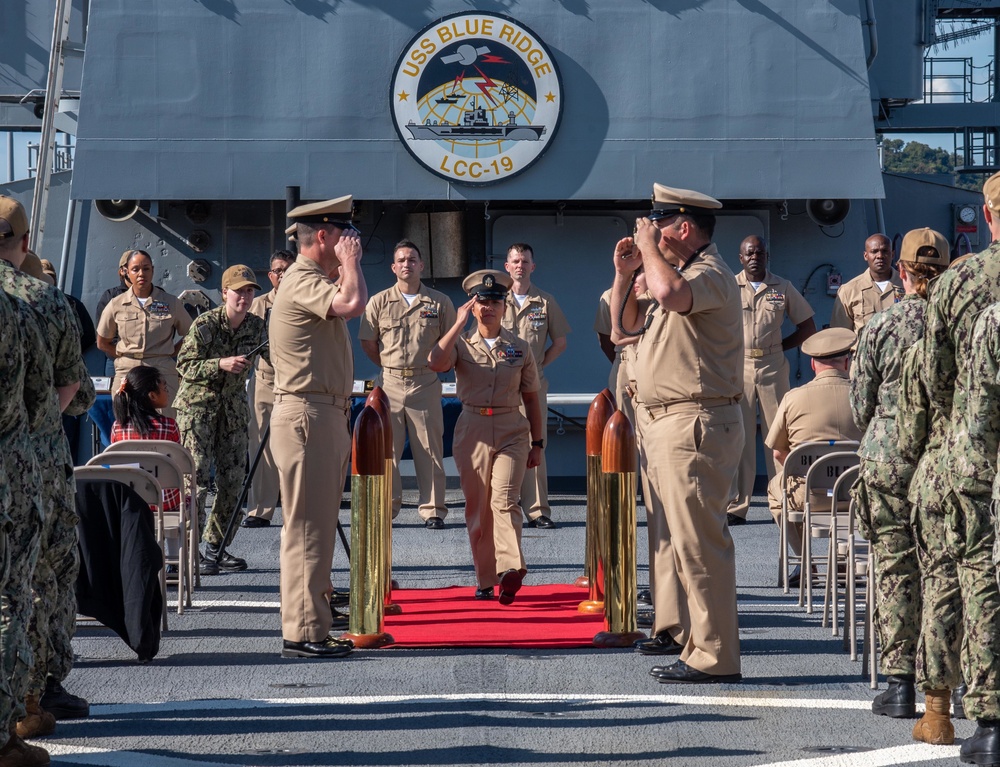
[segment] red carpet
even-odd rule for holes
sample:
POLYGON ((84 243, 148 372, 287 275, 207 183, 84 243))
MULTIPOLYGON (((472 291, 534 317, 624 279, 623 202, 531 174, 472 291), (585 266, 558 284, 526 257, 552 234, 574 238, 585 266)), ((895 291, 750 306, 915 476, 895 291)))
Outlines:
POLYGON ((591 647, 593 636, 604 629, 603 613, 588 615, 577 612, 577 605, 588 597, 587 590, 564 584, 523 586, 512 605, 502 606, 496 601, 478 601, 473 598, 474 589, 468 586, 439 589, 401 589, 393 592, 393 599, 404 610, 402 615, 386 615, 384 629, 396 639, 393 647, 415 648, 438 647, 466 647, 557 648, 591 647))

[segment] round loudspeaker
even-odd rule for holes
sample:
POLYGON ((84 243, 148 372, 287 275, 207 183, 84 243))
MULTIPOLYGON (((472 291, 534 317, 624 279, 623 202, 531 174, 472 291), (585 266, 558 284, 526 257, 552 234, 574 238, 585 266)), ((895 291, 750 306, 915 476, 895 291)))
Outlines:
POLYGON ((812 220, 822 227, 831 226, 843 222, 849 213, 851 205, 850 200, 844 199, 812 199, 807 201, 807 213, 812 220))
POLYGON ((95 206, 100 214, 111 221, 122 222, 132 218, 139 211, 139 205, 137 200, 99 200, 95 201, 95 206))

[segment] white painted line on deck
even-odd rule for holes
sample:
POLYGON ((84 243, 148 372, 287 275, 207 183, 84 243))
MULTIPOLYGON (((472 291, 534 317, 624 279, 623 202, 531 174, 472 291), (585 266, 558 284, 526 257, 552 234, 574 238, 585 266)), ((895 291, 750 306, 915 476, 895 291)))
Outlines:
POLYGON ((940 759, 955 758, 959 756, 959 746, 936 746, 923 743, 862 752, 843 753, 827 756, 769 763, 758 767, 886 767, 940 759))

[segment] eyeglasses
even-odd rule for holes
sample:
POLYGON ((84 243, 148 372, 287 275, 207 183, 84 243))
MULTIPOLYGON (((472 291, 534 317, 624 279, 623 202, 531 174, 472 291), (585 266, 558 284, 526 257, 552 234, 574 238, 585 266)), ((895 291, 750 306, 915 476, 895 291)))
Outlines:
POLYGON ((285 268, 280 268, 282 269, 273 269, 269 270, 269 272, 278 276, 280 276, 284 274, 286 270, 285 268))

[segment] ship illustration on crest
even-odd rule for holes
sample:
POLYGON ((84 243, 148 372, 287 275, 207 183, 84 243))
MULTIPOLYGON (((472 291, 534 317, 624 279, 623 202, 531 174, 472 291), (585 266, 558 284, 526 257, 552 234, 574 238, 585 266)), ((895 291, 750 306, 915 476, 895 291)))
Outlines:
POLYGON ((461 123, 454 124, 434 121, 429 119, 422 125, 411 121, 405 126, 413 138, 419 140, 428 139, 432 140, 447 139, 476 139, 518 141, 525 140, 538 141, 547 129, 544 125, 521 125, 517 123, 514 111, 508 111, 508 121, 497 124, 493 123, 487 115, 487 109, 479 105, 473 97, 472 109, 464 110, 461 123))

